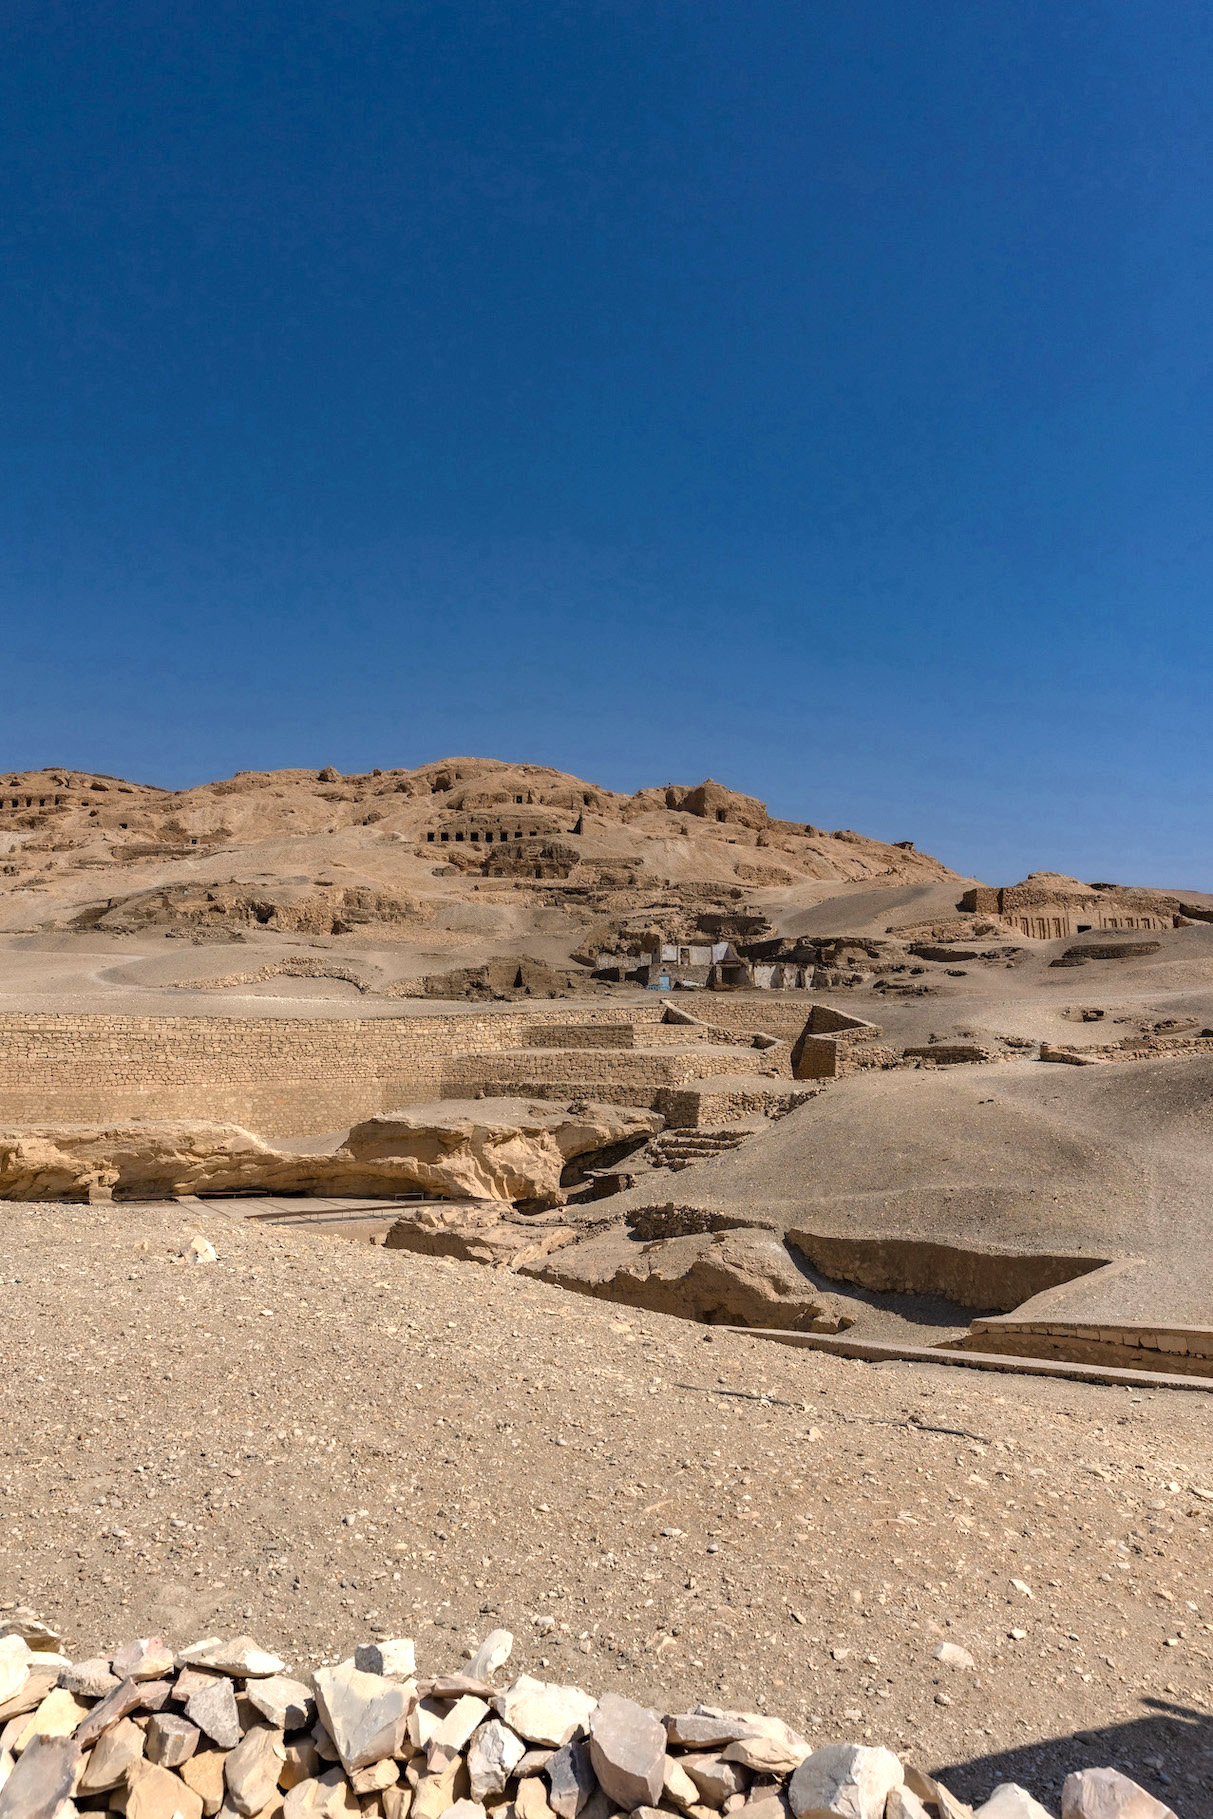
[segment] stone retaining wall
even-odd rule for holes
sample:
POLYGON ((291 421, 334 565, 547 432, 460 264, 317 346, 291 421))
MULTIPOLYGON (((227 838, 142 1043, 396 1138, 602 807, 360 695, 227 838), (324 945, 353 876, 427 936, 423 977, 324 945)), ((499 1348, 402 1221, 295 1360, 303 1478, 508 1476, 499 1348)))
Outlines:
POLYGON ((605 1049, 535 1050, 513 1053, 473 1053, 453 1058, 442 1071, 439 1097, 463 1098, 479 1092, 492 1096, 555 1097, 601 1099, 611 1103, 653 1106, 662 1090, 717 1075, 736 1075, 749 1059, 743 1050, 703 1047, 693 1052, 605 1049))
POLYGON ((806 992, 739 991, 673 995, 672 1001, 681 1010, 689 1010, 704 1022, 743 1037, 759 1031, 793 1042, 801 1034, 815 1000, 806 992))
MULTIPOLYGON (((211 1119, 234 1122, 270 1137, 322 1134, 385 1110, 443 1095, 445 1080, 464 1071, 450 1066, 451 1058, 522 1048, 541 1026, 571 1027, 657 1024, 663 1008, 656 1004, 623 1008, 592 1007, 378 1018, 116 1017, 45 1013, 0 1015, 0 1127, 55 1123, 100 1123, 134 1118, 211 1119)), ((530 1072, 544 1059, 540 1049, 528 1058, 530 1072)), ((560 1063, 569 1075, 571 1056, 560 1063)))
POLYGON ((665 1090, 657 1096, 654 1108, 662 1113, 671 1127, 684 1129, 716 1126, 755 1115, 794 1108, 815 1096, 815 1088, 795 1089, 783 1081, 772 1079, 768 1085, 739 1086, 725 1078, 717 1090, 708 1079, 701 1085, 691 1084, 665 1090))
POLYGON ((1213 1331, 1206 1328, 1149 1326, 1135 1323, 1081 1323, 1059 1320, 1024 1320, 979 1317, 972 1322, 970 1334, 953 1348, 1031 1357, 1049 1357, 1074 1362, 1206 1376, 1213 1376, 1213 1331))

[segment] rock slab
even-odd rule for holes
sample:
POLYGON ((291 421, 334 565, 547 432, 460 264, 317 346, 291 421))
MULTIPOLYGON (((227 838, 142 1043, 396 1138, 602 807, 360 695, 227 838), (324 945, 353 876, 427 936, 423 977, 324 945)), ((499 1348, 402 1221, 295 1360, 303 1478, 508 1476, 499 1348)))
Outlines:
POLYGON ((904 1772, 898 1758, 885 1748, 840 1743, 825 1746, 806 1757, 793 1775, 789 1788, 789 1800, 796 1819, 883 1819, 886 1798, 891 1789, 904 1781, 904 1772))

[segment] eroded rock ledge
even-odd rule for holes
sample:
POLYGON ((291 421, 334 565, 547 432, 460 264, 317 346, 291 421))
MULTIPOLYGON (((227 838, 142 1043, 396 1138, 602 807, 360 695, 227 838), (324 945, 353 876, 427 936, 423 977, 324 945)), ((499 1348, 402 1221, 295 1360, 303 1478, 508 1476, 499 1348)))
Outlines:
POLYGON ((272 1192, 386 1196, 422 1193, 439 1197, 562 1204, 561 1176, 571 1160, 643 1141, 665 1125, 659 1113, 641 1109, 579 1102, 568 1108, 505 1099, 418 1106, 372 1118, 353 1127, 339 1147, 321 1154, 278 1149, 238 1126, 208 1122, 134 1122, 104 1126, 49 1126, 0 1133, 0 1199, 43 1200, 147 1198, 256 1189, 272 1192))

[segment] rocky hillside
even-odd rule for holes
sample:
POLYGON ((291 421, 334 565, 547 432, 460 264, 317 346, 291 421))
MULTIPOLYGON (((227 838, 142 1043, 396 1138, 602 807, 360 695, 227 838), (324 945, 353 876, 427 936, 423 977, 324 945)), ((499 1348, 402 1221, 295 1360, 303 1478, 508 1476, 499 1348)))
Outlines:
POLYGON ((545 767, 457 757, 417 768, 341 777, 335 770, 252 772, 178 792, 62 768, 0 775, 0 928, 261 928, 324 935, 374 930, 412 940, 441 905, 521 892, 524 905, 639 910, 662 890, 682 891, 688 908, 737 905, 752 894, 826 883, 924 884, 956 876, 908 842, 886 844, 853 832, 772 818, 761 802, 712 782, 651 788, 626 796, 545 767))

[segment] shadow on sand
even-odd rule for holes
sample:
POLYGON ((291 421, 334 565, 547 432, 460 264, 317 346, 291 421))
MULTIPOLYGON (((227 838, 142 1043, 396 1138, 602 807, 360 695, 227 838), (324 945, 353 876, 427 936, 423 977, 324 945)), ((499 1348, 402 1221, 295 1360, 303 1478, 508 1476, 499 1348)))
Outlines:
POLYGON ((1017 1782, 1053 1813, 1060 1814, 1062 1785, 1067 1774, 1087 1767, 1111 1767, 1120 1770, 1174 1810, 1179 1819, 1209 1819, 1213 1812, 1213 1717, 1210 1712, 1151 1697, 1142 1698, 1143 1715, 1135 1720, 1077 1732, 940 1766, 935 1774, 951 1792, 975 1804, 987 1799, 998 1783, 1017 1782))

